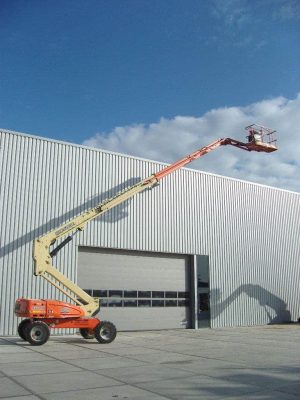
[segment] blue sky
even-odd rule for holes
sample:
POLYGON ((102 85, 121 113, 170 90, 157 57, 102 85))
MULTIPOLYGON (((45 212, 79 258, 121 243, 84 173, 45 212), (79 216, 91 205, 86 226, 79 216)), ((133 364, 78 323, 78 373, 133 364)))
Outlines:
MULTIPOLYGON (((214 110, 248 109, 255 104, 282 99, 284 103, 298 107, 297 95, 300 90, 300 0, 162 0, 96 0, 51 0, 1 0, 0 5, 0 127, 71 142, 97 145, 95 138, 115 137, 116 127, 147 127, 147 136, 151 135, 151 128, 164 120, 172 123, 179 116, 201 118, 214 110)), ((169 154, 142 151, 140 155, 170 161, 178 154, 175 150, 169 154)), ((115 140, 105 142, 113 150, 130 152, 130 147, 114 146, 115 140)))

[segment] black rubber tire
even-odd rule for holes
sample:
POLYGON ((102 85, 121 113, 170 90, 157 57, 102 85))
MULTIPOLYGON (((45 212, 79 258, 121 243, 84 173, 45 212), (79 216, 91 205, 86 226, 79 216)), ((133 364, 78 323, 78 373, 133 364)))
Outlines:
POLYGON ((18 334, 22 340, 26 341, 26 327, 31 323, 30 319, 25 319, 21 321, 17 328, 18 334))
POLYGON ((47 324, 41 321, 35 321, 27 325, 26 330, 26 339, 31 345, 36 346, 42 345, 46 343, 48 340, 50 336, 50 332, 49 328, 47 324))
POLYGON ((80 328, 79 331, 81 335, 84 339, 94 339, 95 337, 95 335, 94 331, 86 328, 80 328))
POLYGON ((116 328, 114 324, 108 321, 102 321, 95 329, 95 337, 99 343, 103 344, 107 344, 110 343, 115 340, 117 333, 117 332, 116 328))

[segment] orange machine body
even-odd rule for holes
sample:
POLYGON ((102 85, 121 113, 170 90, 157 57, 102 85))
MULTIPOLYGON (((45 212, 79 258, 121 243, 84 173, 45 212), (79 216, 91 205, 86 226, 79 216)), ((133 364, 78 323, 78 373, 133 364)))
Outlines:
POLYGON ((15 314, 19 317, 42 321, 52 328, 81 328, 94 329, 101 321, 97 318, 85 317, 83 309, 79 306, 64 302, 55 300, 50 300, 20 298, 16 300, 15 307, 15 314))

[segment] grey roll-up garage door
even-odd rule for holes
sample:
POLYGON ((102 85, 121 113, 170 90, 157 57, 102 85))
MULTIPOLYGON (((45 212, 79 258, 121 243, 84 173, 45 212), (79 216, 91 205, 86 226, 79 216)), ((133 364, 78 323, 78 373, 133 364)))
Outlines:
POLYGON ((186 328, 190 327, 190 256, 130 251, 84 247, 79 247, 78 262, 78 284, 92 296, 101 298, 100 319, 112 321, 119 330, 136 330, 186 328))

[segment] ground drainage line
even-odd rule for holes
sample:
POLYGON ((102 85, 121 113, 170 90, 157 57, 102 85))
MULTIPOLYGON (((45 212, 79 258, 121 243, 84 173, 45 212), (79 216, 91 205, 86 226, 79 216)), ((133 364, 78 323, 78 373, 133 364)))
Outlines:
MULTIPOLYGON (((3 375, 10 380, 19 386, 20 386, 25 390, 31 394, 37 397, 41 400, 47 400, 46 398, 35 392, 28 388, 23 384, 19 382, 14 378, 16 377, 12 377, 8 375, 4 372, 2 370, 3 375)), ((27 396, 29 395, 27 394, 23 394, 25 395, 20 395, 20 397, 27 396)), ((15 396, 9 396, 12 397, 19 397, 19 395, 15 396)))

